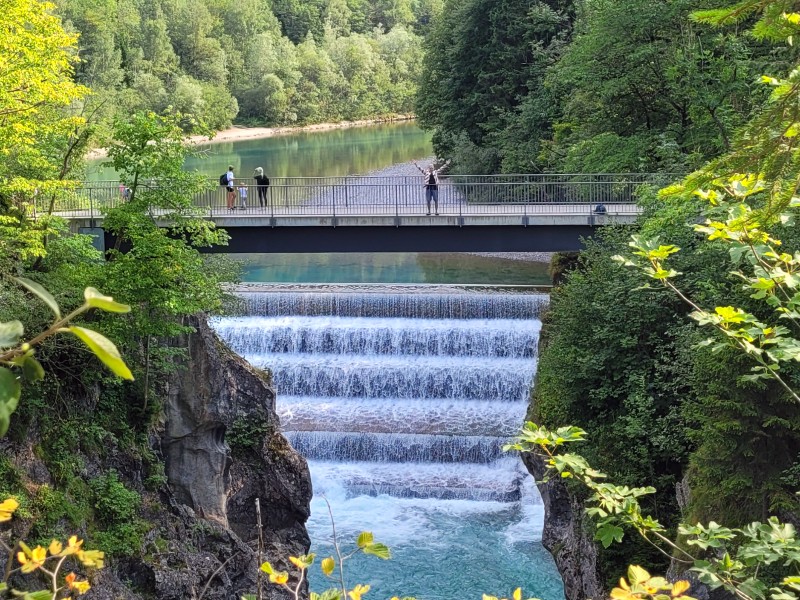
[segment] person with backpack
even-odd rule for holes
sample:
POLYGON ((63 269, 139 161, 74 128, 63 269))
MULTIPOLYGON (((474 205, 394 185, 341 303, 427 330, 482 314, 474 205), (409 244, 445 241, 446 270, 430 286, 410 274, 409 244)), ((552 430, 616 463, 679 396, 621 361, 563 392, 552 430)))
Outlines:
POLYGON ((268 190, 270 183, 269 178, 265 175, 262 166, 255 169, 253 176, 257 186, 257 193, 260 207, 265 207, 268 190))
POLYGON ((423 175, 423 183, 425 190, 425 194, 427 209, 427 215, 431 215, 431 200, 434 204, 435 215, 439 215, 438 206, 438 177, 440 172, 449 165, 450 160, 448 160, 436 170, 432 164, 425 169, 421 168, 416 161, 411 161, 414 165, 423 175))
POLYGON ((226 198, 228 210, 234 210, 236 194, 234 187, 234 166, 229 166, 227 172, 220 176, 220 185, 226 187, 226 198))

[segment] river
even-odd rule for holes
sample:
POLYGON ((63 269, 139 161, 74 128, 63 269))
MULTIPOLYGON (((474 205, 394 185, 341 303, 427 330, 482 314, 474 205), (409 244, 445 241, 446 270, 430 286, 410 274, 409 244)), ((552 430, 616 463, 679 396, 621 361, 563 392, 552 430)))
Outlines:
MULTIPOLYGON (((432 154, 430 135, 422 130, 413 122, 400 122, 320 131, 300 131, 296 133, 265 138, 207 144, 198 147, 199 154, 188 159, 185 166, 188 170, 196 170, 215 180, 232 165, 237 176, 251 177, 256 167, 262 167, 268 177, 316 177, 367 174, 395 164, 423 158, 432 154)), ((104 159, 97 159, 87 163, 87 179, 92 181, 117 179, 113 169, 103 166, 104 159)))

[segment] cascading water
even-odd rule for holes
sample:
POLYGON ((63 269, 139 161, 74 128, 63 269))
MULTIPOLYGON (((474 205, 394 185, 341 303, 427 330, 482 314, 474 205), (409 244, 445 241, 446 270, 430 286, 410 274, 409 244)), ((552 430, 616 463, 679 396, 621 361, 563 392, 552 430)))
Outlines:
MULTIPOLYGON (((294 447, 309 459, 315 492, 309 529, 316 553, 331 555, 329 515, 321 494, 331 503, 340 539, 352 539, 359 531, 368 530, 392 549, 393 559, 386 564, 373 557, 356 556, 347 568, 348 584, 371 583, 370 597, 415 596, 421 600, 480 598, 482 593, 506 595, 520 585, 526 595, 555 600, 564 594, 551 556, 540 545, 542 509, 538 492, 516 456, 502 452, 502 445, 522 424, 535 371, 540 309, 548 300, 545 295, 469 293, 457 289, 447 293, 403 293, 264 292, 244 294, 248 316, 218 319, 215 326, 222 337, 252 364, 272 370, 283 428, 294 447)), ((312 574, 312 588, 320 590, 331 586, 312 574)))

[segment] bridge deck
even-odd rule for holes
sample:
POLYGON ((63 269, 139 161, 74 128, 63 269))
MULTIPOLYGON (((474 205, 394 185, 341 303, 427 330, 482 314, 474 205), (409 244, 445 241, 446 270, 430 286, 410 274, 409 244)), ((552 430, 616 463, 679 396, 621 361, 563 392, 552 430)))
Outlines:
MULTIPOLYGON (((440 181, 437 205, 426 206, 426 191, 416 177, 275 178, 267 190, 237 179, 233 209, 228 208, 226 189, 216 186, 194 196, 192 212, 208 219, 229 231, 231 239, 227 252, 433 251, 480 251, 569 250, 581 248, 583 237, 591 236, 597 226, 633 222, 639 212, 635 199, 643 185, 654 185, 652 175, 615 175, 501 176, 460 176, 440 181)), ((128 201, 128 191, 117 182, 88 183, 58 201, 55 214, 68 219, 75 228, 86 228, 100 234, 105 211, 128 201)), ((159 224, 169 226, 169 212, 154 208, 150 213, 159 224)), ((148 182, 136 193, 145 194, 157 191, 158 183, 148 182)), ((40 197, 32 207, 35 212, 41 212, 40 197)))

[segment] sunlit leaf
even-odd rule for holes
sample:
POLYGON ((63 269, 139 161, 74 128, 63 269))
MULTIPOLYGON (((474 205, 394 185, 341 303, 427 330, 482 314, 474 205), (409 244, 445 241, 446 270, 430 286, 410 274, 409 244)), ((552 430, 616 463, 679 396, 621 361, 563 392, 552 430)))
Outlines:
POLYGON ((326 576, 330 576, 332 574, 335 567, 335 562, 333 557, 327 557, 321 561, 321 570, 326 576))
POLYGON ((99 291, 92 287, 87 287, 84 292, 84 296, 87 304, 91 307, 114 313, 127 313, 131 310, 130 306, 123 304, 114 301, 112 297, 102 295, 99 291))
POLYGON ((373 543, 374 537, 372 533, 368 531, 365 531, 360 533, 357 539, 357 546, 362 549, 368 545, 373 543))
POLYGON ((123 379, 134 380, 133 376, 129 369, 122 359, 115 345, 109 340, 100 334, 92 330, 76 326, 71 326, 66 329, 73 333, 83 341, 97 357, 117 375, 123 379))

